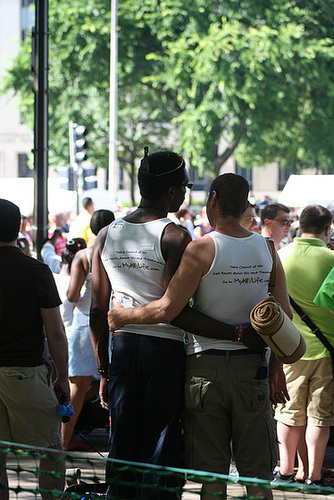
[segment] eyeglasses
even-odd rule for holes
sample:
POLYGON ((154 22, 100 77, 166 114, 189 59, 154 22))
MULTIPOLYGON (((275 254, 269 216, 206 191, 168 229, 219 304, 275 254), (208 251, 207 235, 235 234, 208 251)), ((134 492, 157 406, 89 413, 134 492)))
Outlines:
POLYGON ((180 185, 187 187, 188 189, 192 189, 193 185, 193 182, 188 181, 187 183, 183 183, 180 185))
POLYGON ((292 219, 269 219, 272 220, 279 222, 280 224, 285 226, 290 225, 294 222, 292 219))

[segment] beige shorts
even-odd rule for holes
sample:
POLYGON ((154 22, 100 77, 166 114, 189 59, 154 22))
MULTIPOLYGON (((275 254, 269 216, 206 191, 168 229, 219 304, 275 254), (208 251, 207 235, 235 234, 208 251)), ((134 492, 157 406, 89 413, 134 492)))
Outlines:
POLYGON ((228 474, 231 456, 231 440, 235 460, 240 475, 246 477, 256 477, 271 480, 272 472, 277 463, 277 445, 274 422, 269 399, 269 385, 267 377, 267 365, 264 354, 217 355, 205 354, 188 355, 187 360, 185 391, 185 459, 187 468, 223 474, 228 474))
POLYGON ((0 440, 41 447, 60 449, 62 444, 61 431, 61 417, 57 416, 57 409, 58 401, 51 381, 50 372, 46 365, 32 367, 0 367, 0 440))
POLYGON ((334 425, 334 385, 331 358, 327 357, 316 360, 300 360, 290 365, 284 365, 284 368, 290 400, 285 404, 279 404, 275 411, 275 419, 280 422, 292 426, 304 426, 306 422, 316 426, 329 426, 334 425))

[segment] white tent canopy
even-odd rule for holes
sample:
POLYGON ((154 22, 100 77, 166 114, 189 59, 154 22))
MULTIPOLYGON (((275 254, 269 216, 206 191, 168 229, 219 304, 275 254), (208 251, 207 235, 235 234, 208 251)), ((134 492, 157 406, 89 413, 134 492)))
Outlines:
MULTIPOLYGON (((34 178, 0 178, 0 197, 8 200, 19 206, 22 215, 28 215, 33 213, 34 205, 34 178)), ((72 217, 76 215, 76 192, 65 190, 59 188, 59 178, 48 178, 48 207, 50 213, 55 213, 63 211, 68 211, 72 213, 72 217)), ((83 210, 81 201, 85 197, 91 197, 94 203, 95 209, 105 209, 116 210, 111 198, 111 194, 105 189, 96 188, 83 192, 80 196, 79 211, 83 210)))
MULTIPOLYGON (((22 215, 28 215, 33 213, 34 205, 34 178, 0 178, 0 197, 8 200, 19 206, 22 215)), ((67 191, 59 188, 59 178, 48 179, 48 197, 49 211, 53 213, 63 211, 71 211, 76 202, 75 193, 72 191, 67 191)))
POLYGON ((334 174, 330 175, 290 175, 290 176, 283 190, 278 198, 278 202, 291 207, 299 207, 301 208, 311 204, 318 204, 330 208, 334 208, 334 174))

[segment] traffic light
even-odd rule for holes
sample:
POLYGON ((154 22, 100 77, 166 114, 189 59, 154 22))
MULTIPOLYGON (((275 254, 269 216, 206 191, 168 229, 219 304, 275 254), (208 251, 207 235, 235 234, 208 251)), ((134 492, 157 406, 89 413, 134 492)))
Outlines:
POLYGON ((83 190, 85 191, 90 189, 97 188, 97 171, 96 167, 84 167, 83 170, 83 190))
POLYGON ((60 178, 60 182, 59 186, 61 189, 70 190, 74 190, 74 174, 73 169, 70 165, 70 167, 58 167, 57 170, 58 175, 60 178))
POLYGON ((87 152, 88 144, 86 139, 87 133, 86 127, 70 121, 69 126, 70 154, 70 165, 73 170, 73 179, 74 189, 77 193, 77 213, 79 213, 79 195, 84 191, 91 188, 96 187, 97 183, 96 174, 96 169, 86 164, 85 167, 83 161, 87 160, 87 152))
POLYGON ((75 163, 79 165, 87 159, 87 152, 88 144, 86 140, 87 131, 86 127, 81 125, 73 124, 73 135, 74 155, 74 159, 75 163))

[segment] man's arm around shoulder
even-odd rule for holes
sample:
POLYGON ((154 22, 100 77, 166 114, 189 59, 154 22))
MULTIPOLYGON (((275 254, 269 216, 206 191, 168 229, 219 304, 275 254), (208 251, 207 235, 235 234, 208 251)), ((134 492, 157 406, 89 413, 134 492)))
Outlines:
POLYGON ((207 271, 211 264, 214 252, 209 241, 203 241, 205 237, 189 243, 184 252, 179 266, 169 283, 165 293, 161 299, 149 303, 141 307, 129 308, 122 308, 116 301, 108 316, 110 329, 115 330, 126 324, 153 324, 161 322, 168 323, 178 316, 187 304, 194 293, 199 283, 201 278, 207 271))

